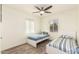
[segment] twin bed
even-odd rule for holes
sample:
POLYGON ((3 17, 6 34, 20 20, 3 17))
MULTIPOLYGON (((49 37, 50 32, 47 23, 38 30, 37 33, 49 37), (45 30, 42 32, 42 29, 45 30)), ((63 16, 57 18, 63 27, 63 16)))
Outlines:
POLYGON ((49 39, 49 35, 47 34, 30 34, 29 36, 28 34, 27 43, 29 44, 33 46, 33 47, 37 47, 37 45, 38 43, 43 41, 49 39))
POLYGON ((65 35, 66 36, 62 36, 58 38, 57 38, 48 44, 47 44, 46 48, 46 52, 49 54, 79 54, 79 48, 76 40, 73 38, 69 36, 65 35))

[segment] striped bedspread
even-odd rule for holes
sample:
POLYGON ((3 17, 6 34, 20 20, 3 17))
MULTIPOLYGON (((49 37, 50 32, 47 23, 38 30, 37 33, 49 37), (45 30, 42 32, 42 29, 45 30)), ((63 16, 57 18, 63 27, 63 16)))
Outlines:
POLYGON ((70 54, 75 54, 79 52, 79 48, 78 50, 77 47, 76 43, 74 39, 63 38, 59 37, 61 38, 58 38, 49 43, 49 46, 56 48, 70 54))

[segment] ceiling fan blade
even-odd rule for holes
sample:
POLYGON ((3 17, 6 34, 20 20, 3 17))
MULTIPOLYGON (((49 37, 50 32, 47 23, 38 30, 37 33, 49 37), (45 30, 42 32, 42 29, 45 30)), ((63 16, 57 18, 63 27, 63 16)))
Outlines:
POLYGON ((51 6, 48 7, 43 10, 47 10, 53 7, 51 6))
POLYGON ((53 12, 45 11, 45 13, 51 13, 53 12))
POLYGON ((35 11, 37 12, 32 12, 35 13, 39 13, 41 11, 35 11))
POLYGON ((44 7, 41 7, 41 11, 43 11, 44 7))
POLYGON ((41 11, 42 10, 38 7, 36 6, 34 7, 41 11))

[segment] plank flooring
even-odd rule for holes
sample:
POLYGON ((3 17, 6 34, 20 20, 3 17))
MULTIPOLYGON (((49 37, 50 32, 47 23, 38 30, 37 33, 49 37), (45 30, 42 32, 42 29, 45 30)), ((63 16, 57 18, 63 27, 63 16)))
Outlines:
POLYGON ((32 46, 28 44, 27 43, 13 48, 8 49, 4 51, 2 51, 2 54, 46 54, 46 45, 51 41, 47 40, 39 43, 37 48, 35 48, 32 46))

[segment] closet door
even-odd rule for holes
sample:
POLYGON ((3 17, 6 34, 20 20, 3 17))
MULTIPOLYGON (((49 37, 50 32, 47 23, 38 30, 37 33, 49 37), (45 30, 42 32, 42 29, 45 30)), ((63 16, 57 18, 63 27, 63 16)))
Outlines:
POLYGON ((1 34, 2 28, 2 23, 0 23, 0 52, 1 50, 1 42, 2 38, 1 34))
POLYGON ((2 38, 1 34, 2 30, 2 5, 0 3, 0 54, 1 52, 1 42, 2 38))

